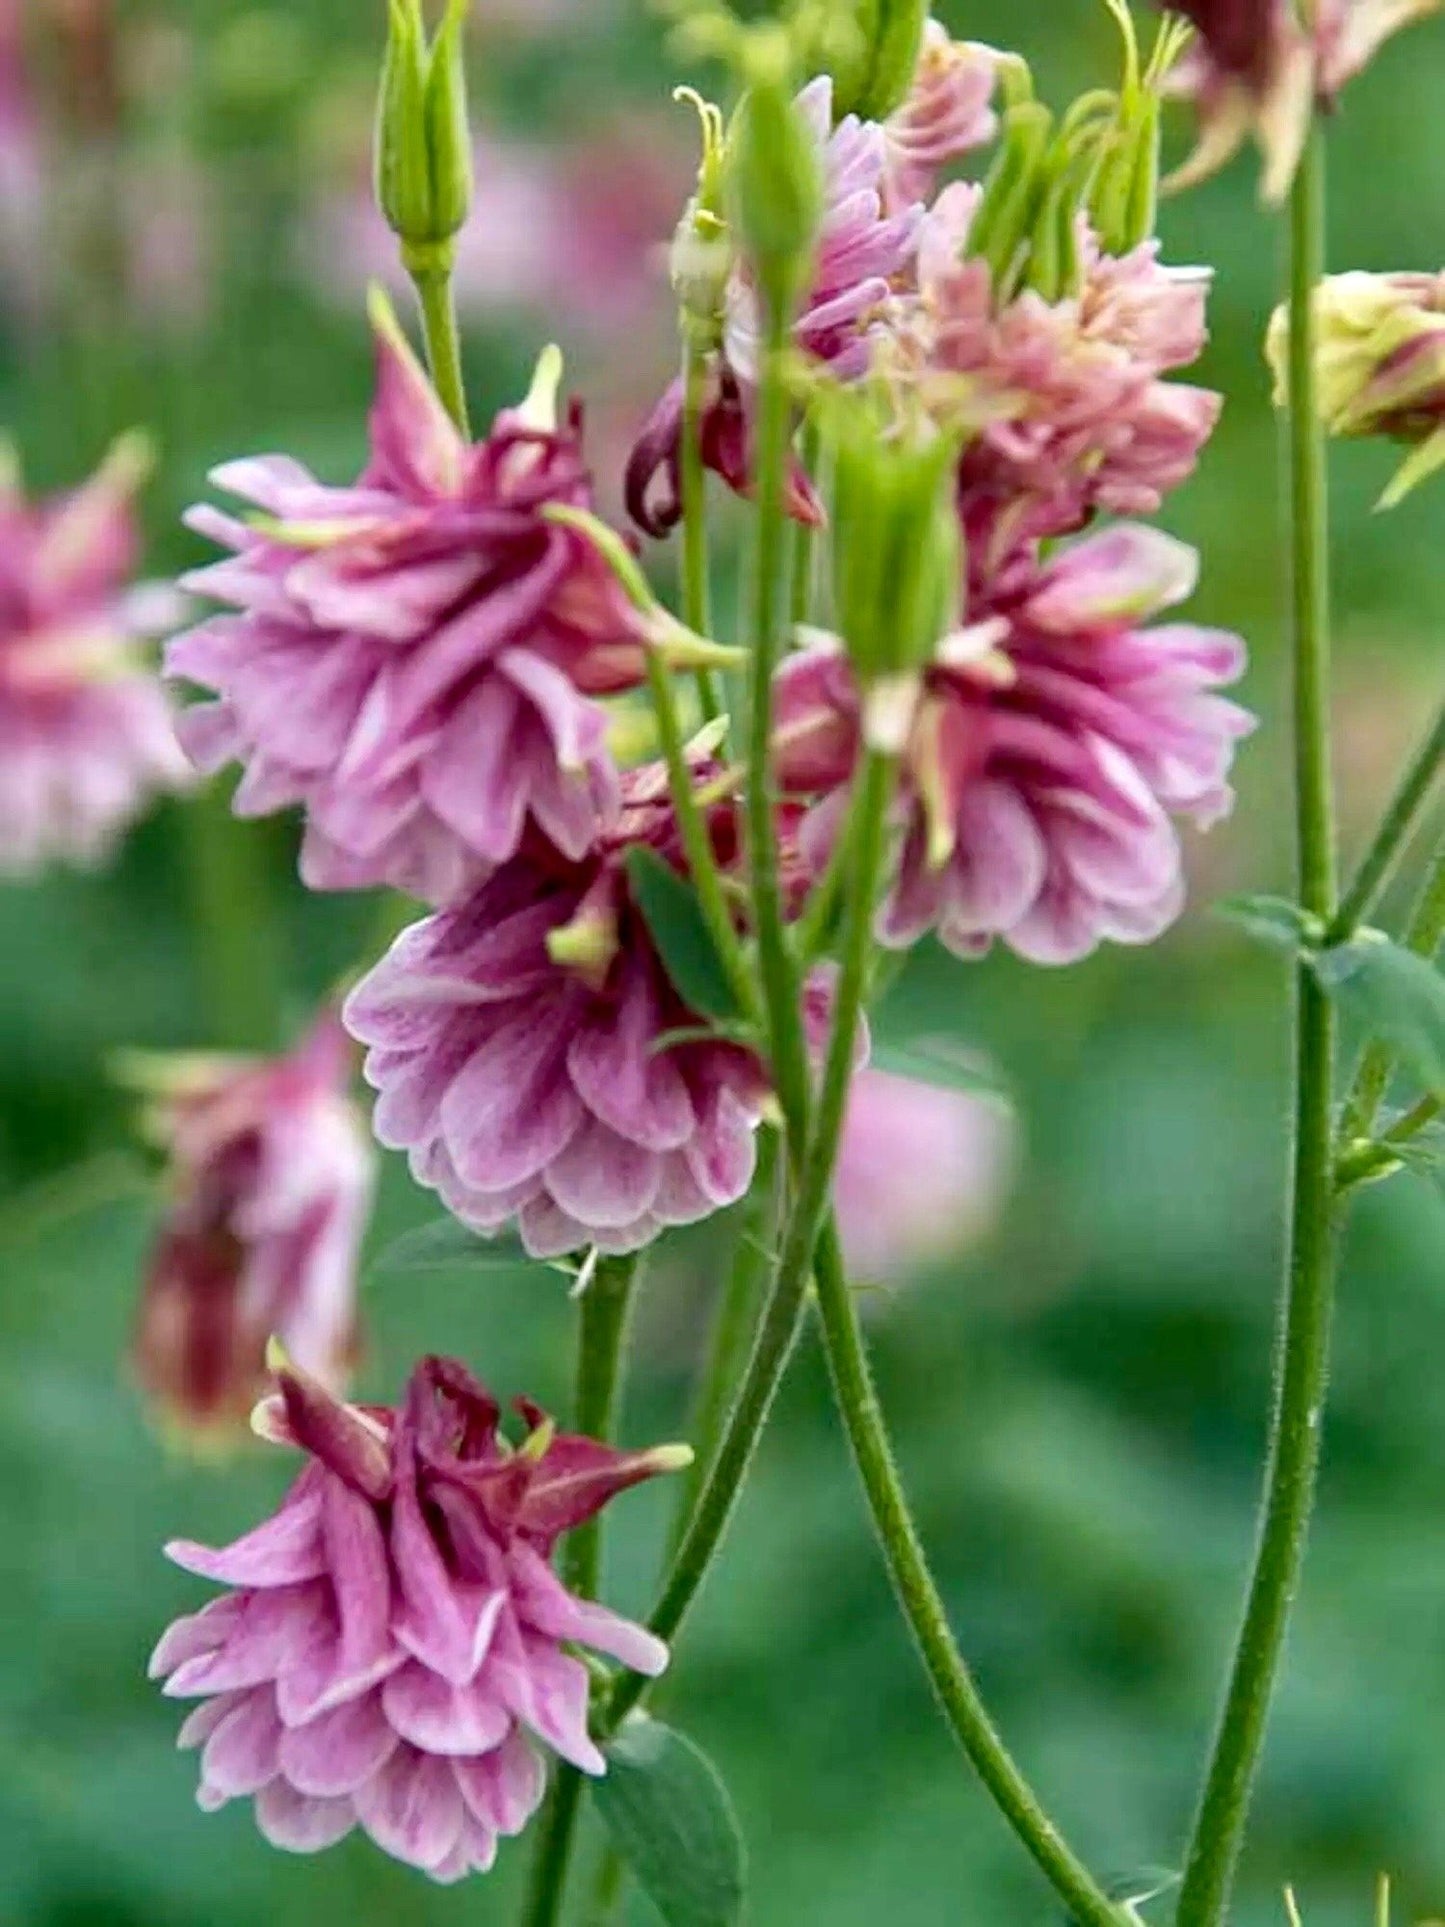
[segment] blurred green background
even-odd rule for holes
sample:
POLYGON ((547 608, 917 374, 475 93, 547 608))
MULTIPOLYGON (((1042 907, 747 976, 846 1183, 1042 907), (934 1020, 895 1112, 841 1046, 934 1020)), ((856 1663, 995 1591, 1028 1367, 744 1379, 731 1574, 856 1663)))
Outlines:
MULTIPOLYGON (((1214 338, 1204 373, 1230 397, 1223 430, 1168 521, 1206 551, 1198 617, 1242 629, 1254 649, 1248 695, 1267 725, 1244 755, 1238 818, 1193 852, 1195 909, 1170 941, 1053 975, 1001 956, 973 970, 924 954, 894 993, 901 1020, 987 1046, 1019 1089, 1026 1149, 1016 1190, 987 1242, 900 1291, 871 1318, 879 1374, 961 1640, 1019 1751, 1092 1861, 1124 1872, 1178 1855, 1250 1544, 1280 1251, 1288 1041, 1282 968, 1207 914, 1223 891, 1285 884, 1289 823, 1272 423, 1258 344, 1274 293, 1276 244, 1245 163, 1163 216, 1169 258, 1215 264, 1214 338)), ((510 1922, 522 1851, 464 1890, 435 1891, 358 1840, 308 1861, 271 1854, 239 1805, 206 1819, 143 1661, 161 1626, 199 1594, 158 1552, 173 1533, 220 1540, 253 1520, 287 1476, 274 1461, 188 1468, 149 1431, 122 1364, 153 1209, 104 1065, 111 1048, 279 1041, 364 946, 368 905, 303 897, 288 824, 228 831, 215 808, 162 811, 100 880, 66 876, 0 894, 0 1912, 3 1927, 247 1927, 254 1922, 510 1922), (247 895, 227 969, 193 919, 222 863, 247 895)), ((19 0, 45 189, 0 207, 0 413, 39 486, 74 481, 124 426, 149 424, 163 451, 149 505, 155 575, 197 559, 177 517, 222 457, 283 446, 336 478, 357 462, 370 369, 359 294, 373 261, 361 197, 381 0, 19 0)), ((755 1927, 1045 1927, 1057 1914, 952 1753, 889 1604, 812 1346, 800 1357, 727 1552, 689 1635, 672 1707, 723 1767, 751 1844, 755 1927)), ((1366 1927, 1376 1868, 1396 1874, 1402 1922, 1445 1909, 1445 1216, 1435 1195, 1407 1179, 1363 1198, 1348 1240, 1323 1503, 1236 1916, 1241 1927, 1278 1927, 1284 1880, 1297 1883, 1308 1927, 1366 1927)), ((468 367, 478 405, 514 397, 542 340, 561 341, 590 400, 605 470, 669 369, 669 307, 653 253, 685 184, 692 129, 670 108, 661 36, 635 0, 476 0, 476 113, 496 146, 468 287, 468 367)), ((1443 496, 1427 489, 1388 519, 1368 513, 1391 457, 1363 448, 1338 459, 1341 782, 1352 849, 1437 694, 1443 496)), ((1438 267, 1445 238, 1445 22, 1403 36, 1351 94, 1335 137, 1334 264, 1438 267)), ((422 1348, 460 1352, 501 1389, 564 1399, 572 1315, 559 1279, 542 1273, 367 1280, 368 1388, 388 1394, 422 1348)), ((959 0, 944 15, 958 33, 1017 44, 1060 98, 1113 74, 1111 29, 1095 0, 959 0)), ((677 1431, 717 1240, 706 1236, 653 1287, 626 1424, 638 1442, 677 1431)), ((644 1609, 664 1520, 660 1494, 618 1504, 611 1595, 644 1609)), ((371 1249, 432 1210, 390 1169, 371 1249)))

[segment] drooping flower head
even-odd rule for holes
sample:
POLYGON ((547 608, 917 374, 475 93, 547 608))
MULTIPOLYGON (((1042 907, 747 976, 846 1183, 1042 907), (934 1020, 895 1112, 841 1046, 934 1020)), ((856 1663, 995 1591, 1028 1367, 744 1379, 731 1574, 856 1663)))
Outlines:
POLYGON ((965 1092, 934 1087, 885 1070, 865 1069, 856 1076, 849 1096, 834 1185, 835 1208, 850 1276, 865 1282, 889 1283, 951 1255, 985 1234, 996 1218, 1008 1184, 1014 1137, 1012 1121, 1005 1109, 965 1092))
MULTIPOLYGON (((632 845, 644 844, 681 869, 679 838, 660 765, 627 773, 620 821, 580 863, 529 846, 466 900, 407 930, 347 1001, 345 1022, 369 1051, 364 1074, 379 1093, 373 1127, 384 1146, 408 1151, 412 1172, 464 1222, 488 1234, 515 1220, 529 1253, 544 1259, 590 1246, 622 1253, 645 1245, 665 1226, 696 1222, 746 1194, 755 1164, 754 1130, 767 1092, 762 1066, 752 1052, 714 1035, 697 1035, 659 1049, 666 1032, 697 1031, 702 1021, 669 980, 632 893, 624 857, 632 845)), ((730 868, 738 853, 734 805, 714 805, 709 823, 720 862, 730 868)))
POLYGON ((0 447, 0 873, 30 875, 51 862, 100 863, 158 793, 184 789, 190 776, 177 741, 171 706, 147 659, 146 639, 173 618, 172 598, 128 587, 140 545, 133 498, 149 460, 139 441, 123 440, 91 480, 72 492, 33 503, 24 499, 13 460, 0 447))
POLYGON ((205 770, 236 759, 246 767, 234 807, 247 816, 302 804, 306 818, 301 874, 318 890, 391 884, 431 902, 448 902, 514 853, 529 825, 570 857, 581 857, 617 806, 616 775, 605 746, 606 715, 593 697, 634 686, 641 678, 644 629, 591 540, 548 519, 549 506, 590 507, 577 410, 559 424, 552 404, 559 368, 546 356, 526 406, 502 413, 487 440, 470 446, 453 425, 384 302, 374 304, 379 362, 370 462, 353 488, 330 488, 284 457, 237 461, 217 471, 217 483, 263 511, 244 521, 201 507, 189 521, 235 554, 191 577, 192 586, 234 607, 171 645, 168 672, 214 690, 218 699, 185 712, 182 738, 205 770))
POLYGON ((549 1564, 557 1537, 594 1516, 618 1491, 688 1462, 685 1447, 630 1453, 559 1433, 530 1401, 517 1402, 529 1436, 515 1448, 502 1435, 498 1403, 459 1363, 431 1357, 417 1365, 399 1409, 347 1406, 280 1359, 279 1393, 256 1414, 263 1435, 306 1452, 310 1460, 272 1519, 221 1552, 179 1541, 166 1549, 176 1563, 229 1589, 163 1635, 150 1664, 168 1696, 200 1700, 181 1729, 180 1744, 202 1749, 199 1804, 209 1812, 236 1798, 253 1798, 258 1827, 273 1845, 292 1852, 321 1851, 360 1826, 384 1852, 448 1884, 491 1867, 500 1837, 520 1833, 541 1799, 545 1773, 535 1740, 591 1775, 605 1762, 588 1733, 589 1670, 567 1647, 583 1645, 650 1676, 663 1671, 668 1651, 651 1633, 565 1590, 549 1564))
POLYGON ((169 1426, 192 1438, 221 1441, 240 1430, 269 1379, 265 1347, 276 1334, 300 1367, 338 1390, 345 1387, 355 1352, 357 1264, 372 1194, 375 1154, 348 1092, 352 1050, 336 1016, 327 1012, 297 1049, 278 1058, 183 1058, 146 1063, 140 1074, 151 1099, 147 1122, 169 1157, 166 1213, 151 1260, 133 1350, 138 1377, 169 1426))
MULTIPOLYGON (((1122 523, 1017 573, 993 607, 977 607, 971 627, 945 640, 927 674, 905 752, 905 838, 901 871, 880 923, 885 942, 908 946, 931 927, 958 956, 977 956, 997 938, 1036 963, 1061 964, 1083 957, 1105 939, 1136 944, 1159 936, 1182 908, 1184 889, 1176 816, 1207 825, 1228 812, 1232 799, 1226 780, 1236 741, 1253 726, 1247 713, 1215 693, 1243 670, 1243 645, 1232 635, 1181 624, 1143 625, 1192 593, 1198 564, 1192 551, 1156 530, 1122 523)), ((820 799, 803 841, 817 867, 836 836, 857 754, 861 711, 851 670, 841 649, 821 644, 788 660, 777 689, 780 779, 795 793, 820 799)))
POLYGON ((1268 202, 1283 199, 1295 175, 1316 104, 1331 105, 1347 82, 1361 72, 1386 40, 1402 28, 1439 10, 1441 0, 1313 0, 1302 14, 1294 0, 1169 0, 1170 8, 1190 19, 1199 35, 1175 74, 1172 90, 1193 100, 1201 132, 1195 152, 1173 178, 1174 187, 1188 186, 1208 177, 1229 161, 1252 135, 1265 162, 1261 193, 1268 202))
MULTIPOLYGON (((1392 506, 1445 463, 1445 274, 1352 272, 1326 278, 1315 291, 1320 414, 1331 434, 1344 437, 1383 437, 1412 445, 1412 451, 1383 495, 1381 507, 1392 506)), ((1282 308, 1272 317, 1267 352, 1275 375, 1275 405, 1286 408, 1289 397, 1288 311, 1282 308)))
MULTIPOLYGON (((884 128, 849 115, 832 126, 832 80, 823 75, 801 91, 796 106, 822 157, 824 207, 809 286, 793 331, 798 349, 842 380, 853 379, 868 370, 873 342, 899 278, 912 260, 924 212, 919 205, 889 208, 886 190, 888 147, 884 128)), ((724 338, 701 431, 704 461, 741 494, 751 488, 751 417, 761 326, 758 292, 745 261, 738 260, 724 288, 721 324, 724 338)), ((681 514, 678 465, 683 396, 680 382, 669 388, 640 435, 627 469, 628 510, 645 532, 661 538, 675 525, 681 514)), ((795 473, 790 508, 797 517, 816 520, 820 511, 803 476, 795 473)))
POLYGON ((971 249, 982 200, 979 188, 960 183, 945 190, 931 214, 919 255, 919 303, 898 344, 904 373, 933 414, 969 433, 960 468, 960 511, 971 542, 974 574, 994 570, 1017 544, 1080 529, 1098 512, 1150 514, 1189 476, 1219 417, 1220 397, 1201 388, 1163 378, 1196 360, 1205 342, 1208 275, 1164 267, 1151 240, 1119 257, 1104 252, 1083 213, 1077 222, 1078 286, 1055 300, 1028 286, 1002 297, 989 262, 971 249))

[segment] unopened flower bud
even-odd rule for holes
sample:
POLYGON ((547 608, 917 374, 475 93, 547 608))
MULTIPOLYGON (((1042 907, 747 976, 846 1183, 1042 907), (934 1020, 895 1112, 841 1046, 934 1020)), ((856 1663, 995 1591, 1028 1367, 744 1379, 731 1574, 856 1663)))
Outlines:
POLYGON ((773 309, 791 310, 808 280, 823 207, 823 186, 817 145, 793 100, 792 51, 784 29, 768 27, 755 30, 746 43, 744 66, 750 85, 740 108, 729 145, 730 194, 738 229, 749 253, 765 299, 773 309))
POLYGON ((834 109, 837 119, 852 113, 865 120, 883 122, 903 104, 913 83, 930 14, 929 0, 852 0, 857 39, 853 57, 835 75, 834 109))
MULTIPOLYGON (((1394 507, 1417 485, 1445 464, 1445 274, 1351 272, 1325 279, 1315 291, 1319 415, 1332 435, 1354 438, 1382 437, 1410 444, 1413 450, 1381 498, 1380 507, 1394 507)), ((1282 308, 1272 317, 1266 349, 1275 377, 1277 406, 1289 404, 1289 312, 1282 308)))
POLYGON ((669 260, 670 281, 678 303, 682 329, 694 346, 708 352, 721 345, 725 323, 726 295, 734 257, 732 240, 723 211, 725 136, 720 110, 688 88, 679 88, 674 98, 689 101, 696 107, 702 124, 703 148, 696 189, 675 232, 669 260))
POLYGON ((834 597, 838 628, 864 690, 886 689, 916 675, 932 658, 942 638, 956 625, 962 573, 962 539, 953 497, 957 443, 922 423, 889 424, 875 398, 852 390, 825 397, 821 412, 823 436, 835 477, 833 540, 834 597))
POLYGON ((383 215, 408 252, 424 256, 446 248, 466 220, 471 205, 473 169, 465 84, 463 34, 467 0, 449 0, 444 21, 429 45, 419 0, 389 0, 389 32, 379 97, 375 151, 375 191, 383 215))

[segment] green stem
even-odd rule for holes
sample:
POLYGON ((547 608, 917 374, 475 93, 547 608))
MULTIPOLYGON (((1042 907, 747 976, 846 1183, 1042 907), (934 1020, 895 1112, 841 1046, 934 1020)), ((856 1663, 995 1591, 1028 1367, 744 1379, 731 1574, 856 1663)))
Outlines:
POLYGON ((684 743, 670 672, 655 649, 645 651, 647 675, 678 826, 701 911, 732 987, 747 1018, 762 1022, 758 996, 729 906, 708 827, 698 801, 684 743))
POLYGON ((746 813, 752 897, 768 1029, 769 1055, 776 1087, 794 1146, 801 1149, 810 1103, 808 1057, 787 930, 779 871, 776 782, 771 750, 773 678, 783 652, 783 566, 786 541, 785 491, 790 442, 791 407, 784 374, 790 332, 786 313, 774 311, 769 314, 761 367, 756 444, 757 539, 754 567, 753 653, 750 692, 746 813))
MULTIPOLYGON (((816 533, 806 522, 797 521, 793 529, 791 574, 791 616, 794 626, 814 620, 815 567, 818 539, 816 533)), ((821 445, 818 431, 811 421, 802 430, 800 459, 811 479, 815 479, 821 445)))
POLYGON ((760 1296, 771 1264, 769 1248, 775 1232, 779 1143, 775 1131, 762 1133, 753 1191, 743 1215, 727 1281, 720 1295, 687 1434, 696 1456, 682 1483, 668 1545, 669 1560, 676 1553, 716 1455, 735 1386, 746 1363, 750 1337, 757 1323, 760 1296))
POLYGON ((1347 941, 1367 918, 1387 886, 1420 821, 1445 758, 1445 705, 1406 773, 1375 838, 1343 900, 1325 943, 1335 944, 1347 941))
POLYGON ((213 786, 183 813, 190 869, 195 942, 217 1048, 260 1052, 277 1047, 282 1014, 283 974, 278 945, 278 930, 271 906, 264 834, 254 827, 233 820, 226 787, 213 786))
MULTIPOLYGON (((797 1170, 796 1190, 774 1285, 753 1354, 723 1437, 649 1623, 660 1638, 674 1640, 692 1606, 728 1526, 801 1325, 816 1244, 826 1211, 851 1079, 871 946, 873 910, 886 833, 886 813, 894 776, 893 760, 870 752, 863 775, 855 845, 855 881, 836 992, 833 1026, 818 1100, 817 1119, 797 1170)), ((647 1690, 645 1682, 631 1675, 620 1681, 607 1708, 604 1731, 611 1733, 647 1690)))
MULTIPOLYGON (((684 404, 681 431, 682 587, 683 621, 698 636, 712 635, 709 550, 707 519, 707 478, 702 456, 701 429, 708 377, 708 363, 706 353, 689 342, 684 353, 684 404)), ((696 677, 703 720, 712 721, 722 712, 711 672, 699 668, 696 677)))
MULTIPOLYGON (((1330 1002, 1307 967, 1299 972, 1295 1151, 1290 1262, 1282 1314, 1275 1410, 1258 1548, 1235 1659, 1189 1850, 1176 1927, 1219 1927, 1228 1907, 1292 1604, 1298 1589, 1315 1494, 1328 1370, 1335 1262, 1333 1103, 1335 1020, 1330 1002)), ((1324 271, 1324 140, 1316 124, 1300 168, 1292 200, 1290 302, 1290 426, 1295 664, 1295 726, 1300 902, 1328 926, 1335 919, 1336 888, 1329 724, 1329 600, 1326 463, 1317 394, 1314 289, 1324 271)))
POLYGON ((818 1244, 815 1273, 821 1324, 837 1399, 897 1598, 952 1732, 1003 1814, 1080 1927, 1122 1927, 1123 1916, 1063 1839, 1009 1753, 988 1714, 952 1634, 894 1459, 845 1271, 835 1224, 829 1221, 818 1244))
POLYGON ((462 367, 460 338, 454 296, 450 259, 429 258, 406 261, 421 308, 429 367, 439 397, 458 430, 470 441, 470 426, 462 367))
MULTIPOLYGON (((582 1298, 573 1421, 578 1432, 606 1442, 614 1437, 628 1318, 639 1268, 638 1258, 603 1259, 582 1298)), ((552 1927, 561 1915, 584 1778, 572 1765, 560 1762, 541 1822, 531 1879, 522 1914, 523 1927, 552 1927)), ((603 1547, 600 1515, 567 1536, 562 1573, 570 1590, 584 1598, 595 1598, 599 1590, 603 1547)))

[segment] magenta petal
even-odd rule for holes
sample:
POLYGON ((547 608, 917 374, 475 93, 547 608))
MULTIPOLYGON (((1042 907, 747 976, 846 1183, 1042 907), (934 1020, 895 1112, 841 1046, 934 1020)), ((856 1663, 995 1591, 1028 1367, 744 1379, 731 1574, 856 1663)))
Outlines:
POLYGON ((223 1718, 205 1745, 202 1767, 204 1783, 227 1799, 252 1794, 268 1783, 278 1771, 278 1754, 281 1730, 271 1689, 265 1686, 250 1693, 223 1718))
POLYGON ((441 1864, 455 1847, 462 1829, 464 1809, 450 1761, 425 1756, 403 1743, 380 1771, 351 1797, 357 1817, 377 1845, 397 1859, 427 1871, 441 1864))
POLYGON ((398 1743, 398 1737, 384 1715, 378 1694, 371 1694, 323 1713, 301 1726, 282 1731, 279 1754, 281 1772, 299 1793, 318 1798, 333 1798, 349 1794, 382 1767, 398 1743))
POLYGON ((393 1675, 382 1691, 386 1717, 404 1739, 430 1754, 465 1755, 485 1753, 499 1744, 512 1729, 513 1721, 509 1712, 486 1693, 483 1677, 459 1688, 420 1664, 414 1662, 393 1675))
POLYGON ((454 1773, 469 1810, 483 1826, 510 1838, 522 1832, 541 1802, 545 1789, 546 1778, 542 1760, 523 1734, 516 1732, 498 1748, 479 1758, 454 1761, 454 1773))
POLYGON ((652 1151, 673 1151, 686 1143, 696 1125, 693 1105, 673 1054, 650 1049, 661 1029, 656 1003, 645 974, 633 972, 620 1002, 606 1019, 595 1019, 579 1029, 568 1049, 568 1070, 579 1094, 594 1115, 620 1135, 652 1151))
POLYGON ((262 1685, 281 1674, 325 1627, 329 1609, 325 1588, 317 1581, 308 1585, 240 1595, 240 1612, 221 1649, 180 1664, 164 1687, 168 1696, 187 1697, 262 1685))
POLYGON ((157 1679, 173 1673, 182 1666, 213 1654, 223 1645, 229 1633, 240 1624, 244 1614, 244 1599, 237 1596, 225 1596, 211 1601, 198 1612, 178 1619, 164 1633, 151 1656, 148 1666, 148 1677, 157 1679))
POLYGON ((605 1773, 605 1760, 588 1733, 590 1678, 585 1666, 547 1641, 524 1635, 528 1711, 518 1716, 562 1757, 592 1776, 605 1773))
POLYGON ((192 1709, 179 1730, 176 1743, 178 1750, 189 1750, 204 1744, 229 1713, 250 1698, 246 1691, 218 1695, 203 1702, 192 1709))
POLYGON ((276 1515, 260 1527, 224 1549, 212 1550, 188 1541, 173 1541, 165 1548, 168 1557, 188 1571, 228 1585, 267 1588, 315 1579, 325 1571, 325 1558, 319 1530, 321 1493, 313 1481, 303 1492, 295 1488, 276 1515))
POLYGON ((495 1026, 446 1090, 440 1109, 441 1130, 461 1179, 481 1190, 500 1190, 542 1171, 562 1150, 583 1118, 582 1106, 566 1072, 561 1056, 570 1021, 566 1002, 534 1014, 523 1014, 495 1026))
POLYGON ((659 1155, 629 1141, 595 1119, 581 1125, 563 1152, 546 1166, 546 1185, 560 1208, 579 1222, 600 1230, 615 1229, 632 1224, 648 1211, 660 1185, 661 1171, 659 1155))
POLYGON ((291 1787, 284 1778, 277 1778, 257 1794, 254 1804, 257 1825, 264 1838, 277 1849, 295 1853, 319 1852, 339 1842, 352 1830, 356 1819, 350 1799, 321 1799, 308 1797, 291 1787))

